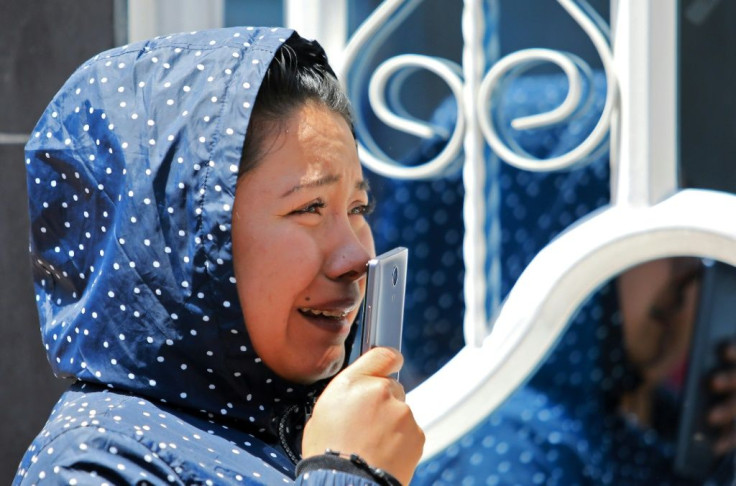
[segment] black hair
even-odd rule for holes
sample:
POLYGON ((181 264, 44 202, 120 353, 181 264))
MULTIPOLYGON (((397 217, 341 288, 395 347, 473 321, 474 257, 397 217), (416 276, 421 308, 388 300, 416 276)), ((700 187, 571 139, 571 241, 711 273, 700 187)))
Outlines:
POLYGON ((258 92, 251 115, 242 153, 239 170, 239 176, 253 169, 268 150, 263 146, 266 135, 274 129, 280 130, 283 122, 297 109, 311 101, 317 102, 345 118, 355 138, 355 135, 350 103, 327 59, 325 52, 318 42, 304 39, 295 32, 280 46, 268 68, 258 92))

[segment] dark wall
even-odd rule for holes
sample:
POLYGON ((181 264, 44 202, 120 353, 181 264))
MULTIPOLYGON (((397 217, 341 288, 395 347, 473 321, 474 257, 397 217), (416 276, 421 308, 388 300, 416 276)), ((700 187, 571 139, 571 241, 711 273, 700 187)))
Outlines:
POLYGON ((697 0, 680 0, 680 155, 683 185, 690 187, 707 188, 736 193, 736 88, 736 28, 736 1, 720 0, 706 2, 697 0))
POLYGON ((0 373, 2 384, 0 395, 0 484, 10 484, 22 454, 43 425, 54 403, 67 384, 53 377, 42 348, 31 279, 28 252, 28 222, 23 154, 23 144, 46 105, 68 76, 81 62, 98 52, 113 46, 115 37, 113 18, 115 0, 76 0, 72 2, 56 0, 3 0, 0 4, 0 290, 0 373))

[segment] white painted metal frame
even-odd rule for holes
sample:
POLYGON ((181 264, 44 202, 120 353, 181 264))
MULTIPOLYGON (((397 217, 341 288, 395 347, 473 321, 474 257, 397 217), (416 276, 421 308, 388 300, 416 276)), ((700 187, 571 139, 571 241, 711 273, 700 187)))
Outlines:
MULTIPOLYGON (((402 112, 392 113, 386 101, 398 91, 388 80, 405 78, 405 70, 428 69, 446 81, 458 103, 458 121, 447 148, 433 160, 419 167, 403 167, 385 155, 358 122, 361 160, 374 171, 396 178, 440 177, 464 149, 465 221, 466 236, 464 240, 466 317, 464 322, 466 346, 445 366, 406 397, 427 436, 424 459, 432 457, 474 427, 518 387, 555 342, 577 308, 595 289, 631 266, 656 258, 680 255, 702 256, 736 265, 736 228, 717 215, 736 212, 736 196, 719 192, 677 189, 676 3, 671 0, 611 0, 612 34, 584 0, 557 0, 589 36, 601 58, 607 81, 607 99, 600 120, 588 139, 568 153, 545 161, 532 160, 509 144, 491 119, 491 95, 505 77, 518 75, 534 63, 556 63, 568 77, 570 86, 566 102, 551 112, 512 121, 515 129, 543 126, 569 117, 581 104, 581 76, 589 75, 589 68, 573 55, 542 49, 524 50, 504 57, 485 72, 482 38, 485 30, 483 8, 497 8, 497 0, 465 0, 463 16, 464 53, 462 67, 441 59, 406 54, 387 60, 371 76, 370 97, 376 115, 388 125, 420 137, 431 137, 437 129, 402 112), (490 287, 484 272, 486 258, 496 258, 497 228, 486 235, 482 225, 490 208, 485 206, 483 181, 487 172, 492 179, 496 160, 483 160, 484 139, 507 163, 529 170, 554 170, 582 163, 605 143, 611 127, 612 201, 608 207, 582 219, 537 255, 515 284, 492 327, 484 308, 490 287)), ((373 44, 379 43, 421 0, 385 0, 347 42, 336 39, 326 46, 331 57, 339 59, 340 72, 353 77, 367 76, 355 58, 370 55, 373 44)), ((491 280, 499 262, 491 262, 491 280)), ((309 0, 316 5, 327 0, 309 0)), ((305 0, 286 0, 297 4, 305 0)))
POLYGON ((224 22, 224 0, 127 0, 128 8, 128 37, 127 42, 134 42, 176 32, 199 30, 222 27, 224 22))

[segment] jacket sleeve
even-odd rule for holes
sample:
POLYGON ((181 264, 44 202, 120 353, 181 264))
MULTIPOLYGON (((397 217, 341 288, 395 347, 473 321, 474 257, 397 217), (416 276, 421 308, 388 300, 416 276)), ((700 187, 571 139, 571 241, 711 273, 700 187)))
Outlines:
POLYGON ((372 480, 352 474, 330 469, 320 469, 313 471, 304 473, 297 477, 294 484, 298 486, 380 486, 372 480))
POLYGON ((64 432, 36 451, 22 475, 16 476, 16 485, 36 484, 53 485, 115 485, 120 484, 183 485, 184 483, 174 469, 154 453, 133 438, 107 430, 91 427, 78 427, 64 432))
POLYGON ((336 486, 350 485, 359 486, 402 486, 395 478, 386 472, 371 467, 358 456, 352 456, 352 460, 342 457, 337 453, 331 453, 307 458, 300 461, 296 469, 297 477, 295 485, 336 486))
MULTIPOLYGON (((97 427, 77 427, 63 432, 35 450, 27 463, 22 464, 19 472, 14 481, 13 486, 36 485, 108 486, 121 485, 182 486, 186 484, 221 484, 221 479, 209 476, 205 471, 194 471, 186 467, 181 468, 171 464, 131 436, 97 427)), ((316 468, 307 470, 297 477, 294 484, 316 486, 382 486, 372 480, 362 476, 360 472, 330 467, 321 464, 316 468)))

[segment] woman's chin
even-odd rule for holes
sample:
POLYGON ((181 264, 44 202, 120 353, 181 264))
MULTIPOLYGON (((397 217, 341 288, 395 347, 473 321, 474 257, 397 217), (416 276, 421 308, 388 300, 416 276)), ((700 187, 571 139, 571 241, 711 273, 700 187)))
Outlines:
POLYGON ((296 371, 286 374, 289 376, 281 376, 292 382, 304 385, 312 384, 318 381, 330 378, 337 374, 342 368, 345 357, 344 349, 341 352, 325 358, 316 363, 310 365, 300 366, 296 371))
POLYGON ((326 379, 331 378, 337 374, 342 368, 344 357, 342 359, 336 360, 332 362, 327 366, 321 368, 317 370, 311 378, 311 383, 318 381, 326 379))

